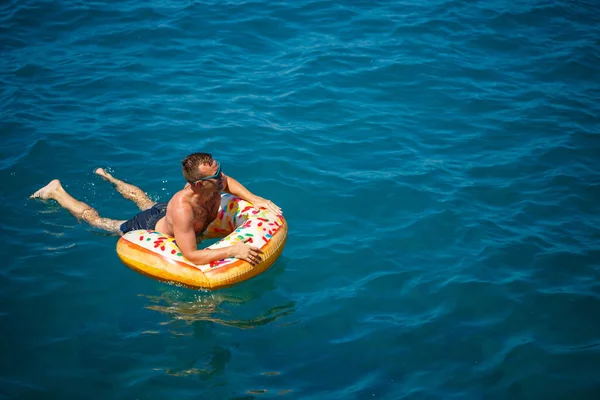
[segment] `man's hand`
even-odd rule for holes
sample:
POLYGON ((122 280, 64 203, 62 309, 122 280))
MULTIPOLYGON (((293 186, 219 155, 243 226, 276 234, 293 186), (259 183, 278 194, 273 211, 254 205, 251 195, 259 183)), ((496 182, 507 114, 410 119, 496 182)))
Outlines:
POLYGON ((271 201, 258 196, 255 196, 255 197, 252 202, 252 204, 256 207, 254 208, 259 208, 263 207, 270 211, 276 215, 282 215, 282 211, 281 208, 271 201))
POLYGON ((248 262, 254 266, 258 264, 262 261, 262 257, 260 256, 264 253, 259 248, 247 245, 245 242, 240 242, 231 246, 233 251, 233 255, 234 257, 248 262))

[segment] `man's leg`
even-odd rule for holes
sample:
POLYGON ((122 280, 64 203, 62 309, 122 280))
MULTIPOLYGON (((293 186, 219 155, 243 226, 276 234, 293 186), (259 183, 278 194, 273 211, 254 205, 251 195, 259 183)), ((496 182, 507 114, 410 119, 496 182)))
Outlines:
POLYGON ((96 174, 115 185, 116 189, 127 199, 133 201, 142 211, 150 208, 157 203, 152 200, 139 188, 131 184, 129 184, 113 177, 113 176, 102 168, 95 169, 96 174))
POLYGON ((77 219, 82 219, 92 226, 101 229, 114 233, 120 234, 120 227, 124 220, 120 221, 106 218, 101 218, 96 210, 85 203, 77 200, 68 194, 61 185, 60 181, 55 179, 47 185, 34 193, 30 198, 50 199, 54 199, 63 207, 72 213, 77 219))

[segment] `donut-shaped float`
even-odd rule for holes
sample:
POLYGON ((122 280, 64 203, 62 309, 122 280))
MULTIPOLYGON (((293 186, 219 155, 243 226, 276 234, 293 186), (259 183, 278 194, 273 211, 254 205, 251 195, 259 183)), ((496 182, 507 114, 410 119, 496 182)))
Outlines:
POLYGON ((246 241, 250 245, 260 248, 263 252, 262 261, 254 266, 243 260, 232 258, 223 259, 203 265, 196 265, 183 257, 173 237, 151 230, 137 230, 126 233, 117 242, 116 251, 122 262, 134 270, 161 281, 180 284, 192 288, 219 289, 249 279, 265 271, 272 265, 282 252, 287 238, 287 224, 283 216, 277 216, 263 208, 257 209, 249 203, 233 195, 223 193, 217 218, 208 226, 201 239, 222 238, 205 249, 214 249, 228 246, 240 241, 246 241))

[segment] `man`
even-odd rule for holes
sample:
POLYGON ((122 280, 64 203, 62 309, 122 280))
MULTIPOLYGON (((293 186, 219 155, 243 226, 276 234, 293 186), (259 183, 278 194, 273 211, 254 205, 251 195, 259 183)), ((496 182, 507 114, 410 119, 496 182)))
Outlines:
POLYGON ((219 209, 222 191, 235 195, 259 208, 263 207, 277 215, 281 215, 281 209, 270 201, 253 194, 235 179, 224 174, 219 163, 208 153, 192 153, 182 161, 182 173, 187 182, 183 189, 174 194, 168 203, 155 203, 139 188, 115 178, 103 169, 98 167, 95 173, 115 185, 116 189, 126 198, 134 202, 142 211, 128 221, 102 218, 95 209, 69 195, 62 186, 57 178, 30 196, 31 198, 54 199, 77 218, 82 219, 92 226, 120 235, 136 229, 152 229, 174 237, 183 256, 195 264, 202 265, 224 258, 233 257, 247 261, 254 266, 261 261, 262 250, 242 242, 224 248, 198 251, 196 238, 201 235, 216 217, 219 209))

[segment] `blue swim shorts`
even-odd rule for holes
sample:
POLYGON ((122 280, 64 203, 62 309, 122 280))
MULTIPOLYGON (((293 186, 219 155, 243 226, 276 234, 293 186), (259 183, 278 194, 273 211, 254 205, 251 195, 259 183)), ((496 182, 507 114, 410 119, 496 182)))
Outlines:
POLYGON ((150 208, 139 213, 129 220, 120 225, 120 229, 123 234, 135 230, 142 229, 153 230, 160 219, 166 215, 167 207, 167 203, 162 201, 161 203, 157 203, 150 208))

